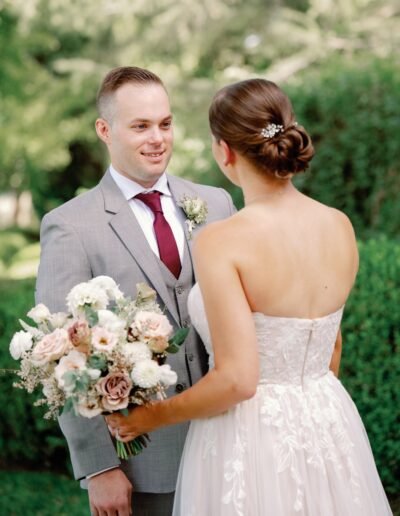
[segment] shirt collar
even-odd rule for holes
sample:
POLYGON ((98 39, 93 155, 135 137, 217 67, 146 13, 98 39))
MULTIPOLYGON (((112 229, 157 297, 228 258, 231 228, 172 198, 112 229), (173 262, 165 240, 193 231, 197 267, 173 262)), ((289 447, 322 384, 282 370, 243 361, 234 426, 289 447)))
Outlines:
POLYGON ((167 177, 165 171, 163 174, 151 188, 145 188, 141 185, 134 181, 124 176, 115 169, 111 163, 109 169, 111 175, 117 185, 120 189, 126 200, 130 200, 137 195, 144 192, 148 192, 156 190, 160 192, 164 195, 171 197, 172 195, 169 188, 168 183, 167 177))

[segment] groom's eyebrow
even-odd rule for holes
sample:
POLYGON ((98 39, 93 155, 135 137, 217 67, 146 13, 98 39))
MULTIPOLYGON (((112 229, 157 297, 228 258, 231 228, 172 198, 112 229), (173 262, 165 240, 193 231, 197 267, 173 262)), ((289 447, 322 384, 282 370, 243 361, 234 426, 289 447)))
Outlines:
MULTIPOLYGON (((139 118, 132 119, 130 123, 138 122, 142 122, 151 123, 152 121, 152 120, 145 118, 139 118)), ((163 122, 172 120, 173 117, 172 114, 169 115, 161 119, 161 123, 163 122)))

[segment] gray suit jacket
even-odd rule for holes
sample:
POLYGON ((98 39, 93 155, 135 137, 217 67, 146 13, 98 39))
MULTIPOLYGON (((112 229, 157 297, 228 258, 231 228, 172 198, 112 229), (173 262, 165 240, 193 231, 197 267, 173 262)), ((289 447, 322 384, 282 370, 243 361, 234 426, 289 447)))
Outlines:
MULTIPOLYGON (((188 236, 186 227, 186 269, 189 273, 186 282, 167 280, 164 267, 152 251, 128 203, 108 172, 96 187, 47 214, 43 219, 41 227, 41 256, 36 289, 36 301, 45 303, 51 311, 66 311, 65 298, 70 289, 77 284, 99 275, 108 275, 114 279, 126 295, 134 297, 136 293, 136 284, 145 281, 157 291, 159 304, 166 309, 166 313, 175 329, 188 323, 186 299, 194 279, 190 249, 192 241, 188 236)), ((180 458, 188 425, 183 424, 165 428, 152 433, 150 446, 138 456, 125 461, 118 459, 113 441, 102 416, 88 419, 69 413, 60 417, 60 426, 68 442, 75 478, 84 479, 89 475, 113 466, 120 466, 134 485, 136 491, 159 493, 174 491, 180 458)), ((234 209, 230 196, 222 189, 200 185, 172 176, 167 177, 172 196, 177 202, 183 195, 198 196, 208 203, 207 223, 233 215, 234 209)), ((181 390, 198 380, 207 371, 207 355, 193 328, 178 354, 170 357, 169 362, 178 374, 178 384, 181 390)), ((171 387, 169 395, 175 391, 171 387)))

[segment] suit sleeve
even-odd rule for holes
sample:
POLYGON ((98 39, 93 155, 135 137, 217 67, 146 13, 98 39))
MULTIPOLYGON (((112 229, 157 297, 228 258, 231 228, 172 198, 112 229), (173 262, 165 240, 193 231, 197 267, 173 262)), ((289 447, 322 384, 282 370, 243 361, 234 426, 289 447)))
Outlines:
POLYGON ((229 215, 230 216, 234 215, 237 211, 237 210, 234 204, 230 195, 227 191, 222 188, 220 189, 224 196, 227 202, 228 207, 228 211, 229 215))
MULTIPOLYGON (((37 303, 44 303, 51 312, 66 311, 66 296, 72 287, 81 282, 88 281, 92 276, 90 261, 85 251, 81 238, 72 225, 67 223, 57 214, 53 212, 44 217, 41 227, 41 255, 35 294, 37 303)), ((118 458, 109 432, 102 415, 91 419, 77 416, 70 412, 59 417, 59 424, 68 444, 75 478, 80 479, 106 469, 118 466, 120 462, 118 458)))

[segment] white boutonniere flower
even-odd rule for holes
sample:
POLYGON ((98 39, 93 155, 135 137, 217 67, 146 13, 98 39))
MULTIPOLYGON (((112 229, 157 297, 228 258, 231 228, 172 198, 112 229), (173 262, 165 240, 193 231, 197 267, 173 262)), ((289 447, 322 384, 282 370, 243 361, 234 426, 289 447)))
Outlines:
POLYGON ((207 202, 198 197, 191 197, 184 195, 178 204, 183 210, 186 214, 187 218, 185 222, 188 227, 189 238, 191 238, 193 229, 198 225, 204 223, 206 220, 208 212, 207 202))

